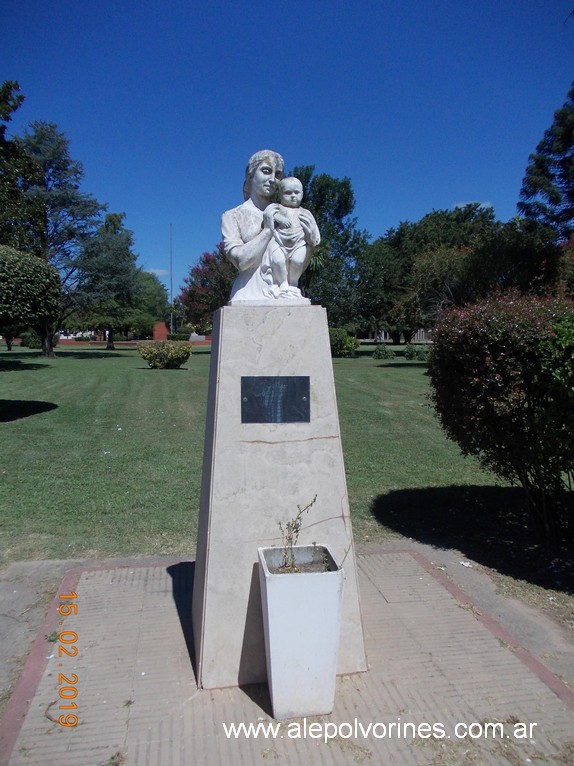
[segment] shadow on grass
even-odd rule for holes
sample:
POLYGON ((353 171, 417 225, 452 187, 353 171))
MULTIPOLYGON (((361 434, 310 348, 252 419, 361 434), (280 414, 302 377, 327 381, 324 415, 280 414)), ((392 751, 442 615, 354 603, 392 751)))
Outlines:
POLYGON ((168 372, 187 371, 190 369, 188 366, 184 366, 176 368, 153 368, 148 365, 144 366, 139 366, 135 369, 157 372, 157 371, 164 372, 164 371, 168 372))
POLYGON ((368 347, 361 347, 356 350, 352 358, 372 358, 372 355, 376 347, 375 345, 368 347))
POLYGON ((116 350, 75 351, 61 350, 57 349, 56 352, 56 358, 61 357, 69 357, 77 359, 94 359, 126 357, 133 357, 133 353, 116 351, 116 350))
POLYGON ((39 364, 22 359, 10 358, 0 358, 0 372, 21 371, 31 371, 48 368, 50 364, 39 364))
POLYGON ((445 487, 397 490, 374 499, 371 510, 376 519, 385 526, 405 536, 441 549, 456 549, 475 561, 511 577, 570 593, 574 592, 574 550, 565 546, 551 562, 531 529, 524 504, 524 495, 521 489, 490 486, 454 486, 445 487))
POLYGON ((9 422, 50 411, 57 408, 58 405, 49 402, 26 400, 6 400, 0 399, 0 422, 9 422))

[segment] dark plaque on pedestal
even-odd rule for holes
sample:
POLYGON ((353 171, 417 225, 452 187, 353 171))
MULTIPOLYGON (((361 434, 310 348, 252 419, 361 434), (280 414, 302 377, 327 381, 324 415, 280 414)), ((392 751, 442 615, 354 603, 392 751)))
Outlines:
POLYGON ((310 376, 241 376, 241 423, 281 423, 310 422, 310 376))

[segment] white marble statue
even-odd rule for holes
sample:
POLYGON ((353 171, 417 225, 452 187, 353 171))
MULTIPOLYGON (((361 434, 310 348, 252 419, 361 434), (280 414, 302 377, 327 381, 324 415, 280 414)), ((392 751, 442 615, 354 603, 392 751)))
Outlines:
POLYGON ((239 270, 231 291, 230 304, 243 303, 272 303, 278 300, 308 304, 308 299, 303 298, 297 284, 311 257, 313 249, 321 240, 315 220, 309 211, 299 207, 303 193, 292 180, 283 191, 281 204, 273 203, 272 199, 283 176, 284 163, 281 155, 268 149, 253 154, 247 165, 243 191, 245 202, 237 207, 225 212, 222 217, 222 230, 224 247, 227 257, 239 270))
POLYGON ((298 286, 299 279, 309 262, 313 249, 320 241, 320 234, 315 220, 310 211, 300 207, 303 196, 303 187, 298 178, 288 177, 279 181, 279 190, 280 204, 275 204, 273 241, 268 245, 274 283, 273 292, 277 297, 302 297, 298 286), (306 228, 302 228, 305 222, 306 228))

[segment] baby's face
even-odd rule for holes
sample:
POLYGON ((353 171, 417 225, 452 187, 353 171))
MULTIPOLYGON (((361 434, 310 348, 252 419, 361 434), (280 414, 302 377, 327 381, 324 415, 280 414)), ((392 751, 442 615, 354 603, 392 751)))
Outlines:
POLYGON ((281 185, 280 192, 281 203, 285 206, 295 208, 300 206, 303 196, 303 189, 301 183, 297 181, 288 181, 281 185))

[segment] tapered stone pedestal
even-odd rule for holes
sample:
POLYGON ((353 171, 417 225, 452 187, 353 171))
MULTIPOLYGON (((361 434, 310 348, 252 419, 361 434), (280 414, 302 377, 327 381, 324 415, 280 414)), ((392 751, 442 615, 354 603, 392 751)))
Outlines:
POLYGON ((266 666, 257 559, 258 546, 281 545, 279 522, 287 522, 316 496, 316 502, 304 517, 299 543, 327 544, 345 573, 338 674, 365 671, 366 665, 354 551, 325 310, 318 306, 232 305, 219 310, 214 317, 210 379, 193 602, 193 627, 199 686, 217 688, 266 681, 266 666))

